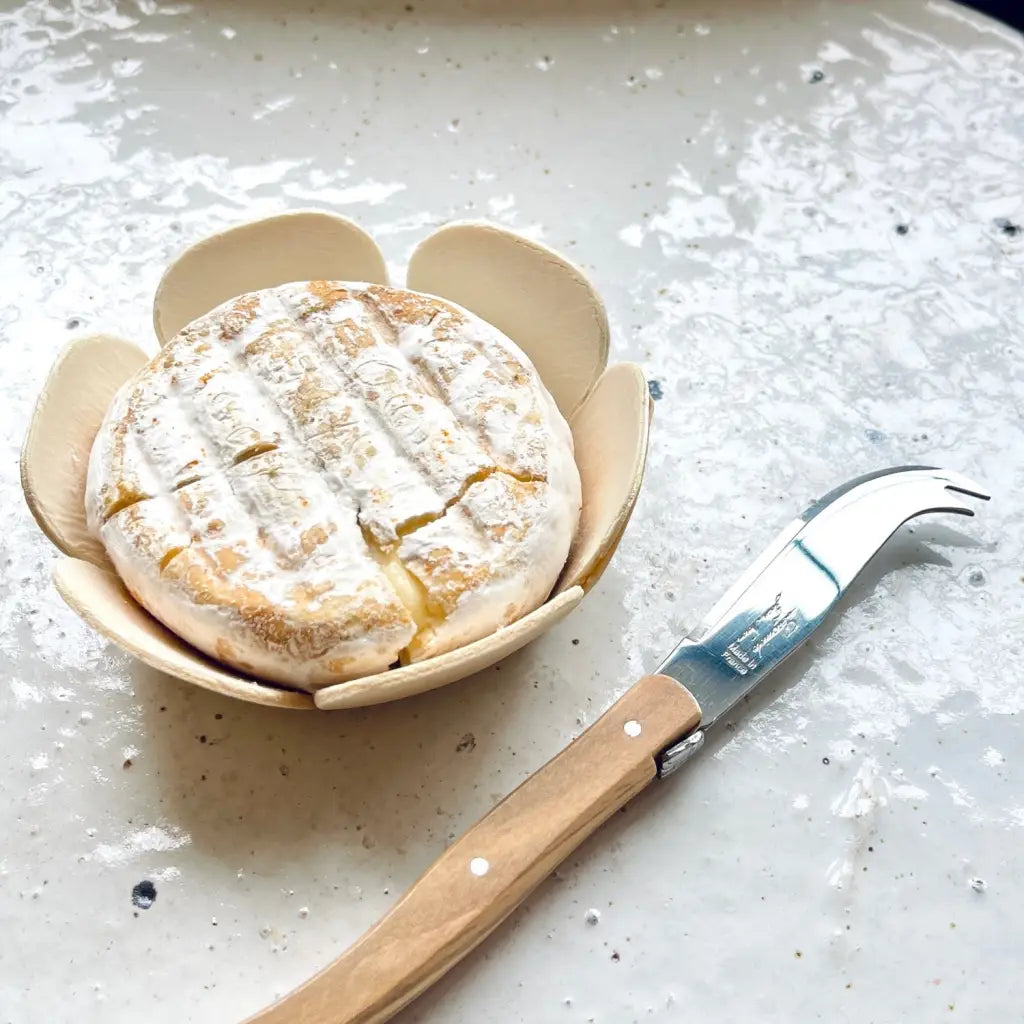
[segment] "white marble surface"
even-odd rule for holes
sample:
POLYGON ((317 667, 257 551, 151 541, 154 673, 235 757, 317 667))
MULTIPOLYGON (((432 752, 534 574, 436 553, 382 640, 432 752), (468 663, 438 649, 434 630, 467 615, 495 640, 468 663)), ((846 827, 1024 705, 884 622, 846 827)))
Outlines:
POLYGON ((1024 947, 1024 685, 1019 663, 1024 643, 1024 362, 1021 355, 1024 194, 1024 80, 1020 37, 945 2, 582 3, 556 16, 539 3, 300 5, 39 0, 5 5, 0 20, 0 336, 2 773, 0 777, 0 1022, 237 1021, 307 976, 373 921, 445 845, 658 660, 779 526, 812 497, 853 473, 901 461, 945 463, 987 482, 996 498, 975 521, 923 520, 889 548, 838 617, 682 775, 645 795, 596 836, 476 954, 400 1018, 404 1024, 531 1021, 1021 1021, 1020 949, 1024 947), (592 272, 610 304, 614 357, 641 360, 659 392, 646 491, 613 566, 577 613, 530 649, 476 678, 415 700, 356 713, 306 715, 240 705, 156 676, 104 645, 63 606, 47 580, 54 552, 32 524, 19 495, 16 457, 30 407, 51 359, 75 329, 108 329, 150 342, 149 301, 163 264, 185 241, 258 212, 308 204, 340 209, 373 230, 397 271, 428 226, 465 214, 490 216, 562 248, 592 272), (132 887, 148 878, 158 891, 150 909, 132 907, 132 887))

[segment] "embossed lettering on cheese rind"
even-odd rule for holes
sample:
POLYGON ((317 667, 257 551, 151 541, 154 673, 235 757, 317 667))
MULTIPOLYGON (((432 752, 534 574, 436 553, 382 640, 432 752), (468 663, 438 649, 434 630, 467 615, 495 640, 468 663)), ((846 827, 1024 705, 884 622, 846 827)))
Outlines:
POLYGON ((494 328, 445 301, 389 288, 332 282, 295 283, 239 297, 189 325, 115 397, 94 443, 87 487, 87 517, 133 596, 169 628, 208 654, 264 679, 309 689, 452 650, 515 620, 544 601, 564 562, 579 514, 580 486, 568 428, 526 357, 494 328))

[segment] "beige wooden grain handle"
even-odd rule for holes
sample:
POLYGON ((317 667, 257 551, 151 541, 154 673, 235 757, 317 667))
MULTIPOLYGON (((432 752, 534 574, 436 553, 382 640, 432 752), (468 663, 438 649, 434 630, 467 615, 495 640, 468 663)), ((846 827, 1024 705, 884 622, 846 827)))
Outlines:
POLYGON ((583 734, 527 780, 446 851, 383 919, 323 971, 275 1004, 251 1018, 247 1024, 378 1024, 388 1019, 453 966, 488 935, 565 858, 604 821, 656 777, 655 754, 699 724, 700 710, 691 695, 670 677, 655 675, 644 677, 583 734))

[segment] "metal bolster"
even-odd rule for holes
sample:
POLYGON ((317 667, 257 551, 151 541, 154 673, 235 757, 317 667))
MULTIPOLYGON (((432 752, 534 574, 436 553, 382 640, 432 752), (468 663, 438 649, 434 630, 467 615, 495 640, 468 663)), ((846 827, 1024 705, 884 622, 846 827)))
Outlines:
POLYGON ((657 755, 655 759, 658 778, 666 778, 675 772, 703 747, 705 736, 704 729, 698 728, 684 738, 676 742, 657 755))

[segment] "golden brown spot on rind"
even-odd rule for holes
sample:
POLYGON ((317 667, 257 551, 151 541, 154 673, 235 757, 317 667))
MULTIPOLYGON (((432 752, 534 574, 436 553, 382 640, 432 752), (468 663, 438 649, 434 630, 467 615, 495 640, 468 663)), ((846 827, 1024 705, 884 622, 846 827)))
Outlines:
POLYGON ((386 286, 372 285, 365 290, 382 314, 392 322, 425 326, 439 326, 438 321, 459 325, 466 323, 463 313, 443 300, 417 293, 392 289, 386 286))
POLYGON ((264 454, 278 450, 278 446, 276 443, 263 441, 254 443, 249 445, 236 454, 233 458, 232 465, 236 466, 264 454))
POLYGON ((236 337, 256 318, 260 303, 260 296, 254 292, 240 297, 233 302, 229 310, 220 317, 220 336, 222 340, 229 341, 236 337))
POLYGON ((337 658, 329 660, 326 664, 326 668, 329 673, 338 677, 351 676, 356 663, 354 659, 350 658, 337 658))
MULTIPOLYGON (((377 347, 377 337, 370 331, 350 320, 346 320, 334 326, 334 337, 339 347, 349 359, 355 362, 363 351, 377 347)), ((369 397, 376 397, 370 388, 368 392, 369 397)))
POLYGON ((490 567, 486 565, 465 566, 448 546, 438 545, 418 557, 417 561, 422 567, 422 572, 430 581, 429 592, 433 602, 440 606, 442 612, 446 616, 452 613, 463 594, 482 586, 492 575, 490 567))
POLYGON ((172 560, 180 554, 184 550, 184 546, 176 546, 167 550, 160 560, 159 565, 159 571, 163 573, 172 560))
POLYGON ((337 393, 324 387, 322 382, 312 373, 307 372, 303 376, 294 396, 294 405, 297 418, 301 423, 306 424, 315 416, 323 402, 335 397, 337 393))
POLYGON ((324 312, 334 307, 338 303, 351 297, 351 292, 347 289, 338 287, 335 283, 320 280, 309 282, 306 290, 310 296, 317 301, 313 304, 306 306, 303 312, 304 317, 319 312, 324 312))
POLYGON ((102 518, 104 523, 118 513, 142 501, 147 500, 153 496, 119 482, 112 489, 108 489, 108 494, 104 501, 103 514, 102 518), (113 495, 109 496, 109 490, 113 490, 113 495))
POLYGON ((300 541, 302 549, 307 555, 311 554, 318 546, 327 542, 329 536, 328 531, 321 526, 317 525, 302 532, 300 536, 300 541))
POLYGON ((299 606, 304 608, 311 604, 320 600, 324 594, 328 593, 334 589, 334 582, 324 581, 318 584, 306 583, 297 584, 289 589, 288 598, 299 606))
POLYGON ((232 571, 238 568, 247 561, 246 556, 231 547, 217 549, 215 556, 217 562, 220 568, 226 571, 232 571))

